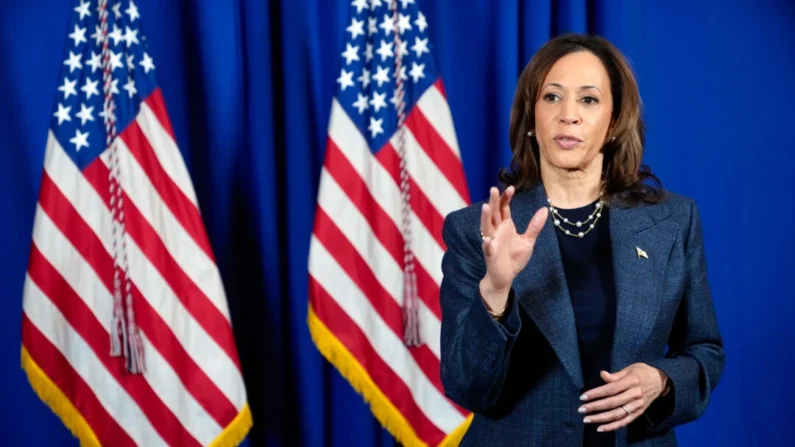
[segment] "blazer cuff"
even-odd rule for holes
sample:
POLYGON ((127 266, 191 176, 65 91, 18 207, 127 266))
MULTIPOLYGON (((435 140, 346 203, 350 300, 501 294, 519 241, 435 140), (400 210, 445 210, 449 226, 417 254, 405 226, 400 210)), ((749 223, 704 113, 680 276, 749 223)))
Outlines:
POLYGON ((698 404, 699 368, 697 360, 687 357, 678 357, 674 358, 665 358, 647 363, 651 366, 657 368, 669 377, 670 391, 666 396, 661 396, 651 404, 644 415, 647 422, 647 428, 652 431, 661 431, 672 428, 682 422, 682 417, 687 414, 689 409, 694 407, 698 404))
POLYGON ((518 300, 515 299, 513 289, 510 289, 506 310, 499 320, 495 320, 489 313, 485 303, 480 295, 474 304, 470 314, 471 323, 474 327, 478 334, 484 335, 481 339, 484 344, 486 349, 494 353, 506 348, 506 343, 510 344, 516 339, 521 329, 521 320, 518 307, 518 300))

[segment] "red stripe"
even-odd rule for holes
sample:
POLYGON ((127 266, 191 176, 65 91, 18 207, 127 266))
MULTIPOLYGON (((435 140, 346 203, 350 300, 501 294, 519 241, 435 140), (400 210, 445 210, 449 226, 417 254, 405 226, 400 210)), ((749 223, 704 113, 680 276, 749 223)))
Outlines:
MULTIPOLYGON (((410 204, 415 213, 420 221, 434 238, 443 250, 446 249, 442 235, 444 219, 438 211, 430 202, 425 194, 417 185, 413 178, 409 176, 410 200, 410 204)), ((400 160, 398 154, 390 143, 387 143, 383 149, 375 157, 385 169, 392 177, 396 184, 400 186, 400 160)))
POLYGON ((135 443, 101 404, 92 390, 78 373, 74 370, 69 362, 59 350, 43 335, 24 312, 22 318, 22 337, 23 343, 30 356, 41 370, 58 388, 74 406, 92 430, 102 445, 110 445, 122 447, 134 447, 135 443))
POLYGON ((440 77, 439 76, 434 84, 446 101, 447 97, 442 78, 440 77))
POLYGON ((176 141, 173 130, 166 108, 161 89, 157 86, 151 93, 144 102, 149 106, 166 132, 171 136, 172 140, 176 141))
POLYGON ((406 419, 409 424, 415 431, 419 438, 429 445, 436 445, 444 439, 445 434, 429 420, 414 400, 408 387, 392 370, 370 344, 364 333, 336 303, 323 287, 310 276, 309 289, 311 302, 315 313, 334 335, 350 352, 357 361, 368 374, 378 388, 406 419))
POLYGON ((141 130, 137 121, 133 121, 121 135, 132 155, 138 162, 162 200, 188 234, 213 262, 216 262, 198 208, 183 192, 163 168, 158 159, 149 141, 141 130))
POLYGON ((467 204, 470 200, 465 175, 461 161, 447 144, 441 137, 427 119, 419 107, 414 107, 412 111, 406 119, 406 125, 411 131, 420 147, 428 156, 456 190, 467 204))
MULTIPOLYGON (((240 367, 230 323, 220 311, 185 273, 173 258, 157 233, 126 193, 124 199, 124 207, 126 228, 129 234, 138 245, 147 258, 163 277, 186 309, 226 353, 236 366, 240 367)), ((98 192, 102 191, 108 194, 108 168, 98 159, 99 163, 93 163, 83 171, 86 178, 98 192)))
POLYGON ((154 392, 143 375, 125 374, 123 359, 112 358, 109 353, 109 334, 83 301, 58 272, 40 252, 34 243, 31 249, 29 275, 32 280, 60 311, 69 324, 87 343, 107 370, 140 408, 159 435, 170 445, 200 445, 198 441, 185 429, 176 417, 154 392))
MULTIPOLYGON (((155 311, 133 283, 132 295, 141 299, 135 300, 136 322, 155 348, 171 366, 187 390, 199 403, 205 411, 223 427, 227 426, 234 418, 237 412, 234 406, 214 383, 190 356, 157 311, 155 311)), ((39 202, 44 210, 98 275, 111 296, 113 273, 113 261, 100 240, 44 171, 39 202)))
MULTIPOLYGON (((400 339, 403 335, 403 319, 401 307, 381 284, 360 254, 324 211, 319 206, 317 210, 315 235, 340 266, 356 284, 373 306, 376 311, 396 335, 400 339)), ((426 376, 442 395, 444 392, 440 377, 440 361, 428 347, 424 344, 417 348, 408 348, 411 354, 426 376)))

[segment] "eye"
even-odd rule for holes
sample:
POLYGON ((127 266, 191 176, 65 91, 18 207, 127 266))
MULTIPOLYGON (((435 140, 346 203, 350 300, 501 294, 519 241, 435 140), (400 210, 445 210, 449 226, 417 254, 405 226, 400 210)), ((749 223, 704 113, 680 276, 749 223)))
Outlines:
POLYGON ((591 96, 587 96, 582 99, 583 102, 589 105, 596 104, 600 101, 595 97, 591 96))
POLYGON ((559 100, 560 98, 557 94, 553 93, 548 93, 543 96, 544 101, 549 102, 555 102, 559 100))

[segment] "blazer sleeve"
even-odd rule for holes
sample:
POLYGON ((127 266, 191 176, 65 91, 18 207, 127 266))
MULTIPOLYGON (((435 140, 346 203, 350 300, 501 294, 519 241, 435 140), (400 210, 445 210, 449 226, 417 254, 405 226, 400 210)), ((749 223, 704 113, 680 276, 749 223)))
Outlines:
POLYGON ((696 205, 691 200, 689 226, 685 247, 686 283, 683 296, 668 341, 668 352, 665 358, 648 363, 666 373, 672 386, 668 395, 658 398, 647 410, 645 416, 650 430, 663 431, 696 419, 702 415, 706 408, 711 394, 717 385, 724 369, 725 357, 722 338, 719 331, 708 280, 701 222, 696 205))
POLYGON ((517 300, 511 290, 506 311, 500 321, 496 321, 490 316, 480 295, 479 284, 486 272, 480 240, 477 234, 468 236, 461 230, 457 213, 451 213, 445 220, 443 228, 443 238, 447 248, 442 261, 443 277, 440 289, 440 299, 442 316, 441 329, 441 378, 445 394, 453 401, 462 407, 474 412, 483 412, 496 405, 507 375, 511 352, 522 326, 517 300))

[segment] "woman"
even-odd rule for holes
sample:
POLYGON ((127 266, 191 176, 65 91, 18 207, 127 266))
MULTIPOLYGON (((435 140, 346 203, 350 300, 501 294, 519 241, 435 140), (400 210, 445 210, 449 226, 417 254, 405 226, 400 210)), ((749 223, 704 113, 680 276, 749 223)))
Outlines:
POLYGON ((699 215, 693 200, 663 191, 657 178, 642 164, 644 133, 637 84, 627 63, 617 49, 602 38, 567 34, 546 43, 529 63, 519 79, 511 116, 510 139, 513 151, 512 169, 501 172, 501 180, 508 188, 501 194, 493 187, 488 202, 451 213, 445 220, 444 239, 448 248, 443 261, 441 346, 442 354, 441 376, 445 392, 454 402, 476 413, 462 444, 466 446, 580 446, 615 445, 676 446, 673 427, 701 416, 724 369, 724 354, 709 289, 699 215))

